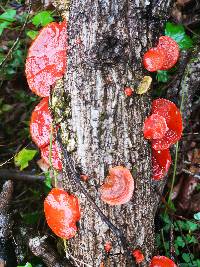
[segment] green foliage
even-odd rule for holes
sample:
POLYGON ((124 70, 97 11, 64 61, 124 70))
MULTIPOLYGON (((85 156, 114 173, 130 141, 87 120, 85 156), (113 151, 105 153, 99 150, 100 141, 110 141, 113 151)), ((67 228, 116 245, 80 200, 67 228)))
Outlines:
POLYGON ((0 15, 0 36, 3 33, 4 29, 9 28, 10 25, 16 20, 15 18, 16 14, 16 10, 11 9, 7 9, 4 13, 0 15))
POLYGON ((29 213, 27 213, 23 214, 25 213, 20 213, 20 214, 22 218, 23 222, 29 225, 36 224, 38 221, 40 217, 41 213, 40 213, 37 211, 29 213))
POLYGON ((14 157, 14 161, 16 166, 20 167, 20 170, 22 170, 29 166, 29 161, 31 161, 33 159, 37 152, 37 150, 32 150, 24 148, 14 157))
POLYGON ((54 19, 52 16, 50 11, 42 11, 40 12, 33 17, 31 21, 32 21, 33 24, 37 27, 41 26, 45 26, 51 22, 55 20, 54 19))
POLYGON ((44 187, 45 185, 44 190, 45 194, 48 194, 52 187, 51 180, 51 178, 49 172, 46 172, 45 174, 44 187))
POLYGON ((32 39, 33 40, 36 38, 39 32, 34 30, 30 30, 26 32, 26 35, 32 39))
POLYGON ((7 104, 4 103, 4 99, 2 98, 0 98, 0 115, 1 115, 12 110, 13 107, 11 105, 7 104))
POLYGON ((195 214, 194 215, 194 219, 200 221, 200 212, 199 212, 195 214))
POLYGON ((27 262, 25 265, 21 266, 22 265, 16 267, 33 267, 31 263, 27 262))
MULTIPOLYGON (((6 65, 1 69, 0 78, 0 79, 5 80, 10 80, 15 74, 19 72, 20 69, 23 70, 24 66, 25 57, 26 53, 23 48, 23 46, 21 42, 19 42, 16 47, 12 54, 11 58, 9 58, 6 65)), ((6 55, 4 52, 4 51, 1 47, 0 50, 0 63, 5 59, 6 55)), ((12 46, 13 42, 12 40, 8 45, 9 45, 9 49, 12 46)))
POLYGON ((165 35, 169 36, 170 37, 175 40, 178 44, 180 49, 184 50, 187 49, 191 48, 193 46, 193 42, 191 38, 185 32, 184 26, 180 24, 176 24, 169 22, 166 23, 165 31, 165 35))
POLYGON ((169 81, 169 76, 168 71, 166 71, 162 70, 164 71, 160 70, 158 72, 157 70, 156 79, 159 81, 157 82, 161 82, 165 83, 169 81))

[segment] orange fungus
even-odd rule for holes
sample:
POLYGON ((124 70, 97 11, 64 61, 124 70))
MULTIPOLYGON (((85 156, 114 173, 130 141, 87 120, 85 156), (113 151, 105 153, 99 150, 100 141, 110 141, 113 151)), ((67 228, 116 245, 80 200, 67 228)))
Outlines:
POLYGON ((61 150, 58 143, 53 141, 51 151, 51 156, 50 154, 50 144, 46 146, 41 148, 41 156, 44 161, 48 164, 51 165, 50 162, 54 168, 58 170, 62 170, 61 152, 61 150), (51 157, 51 162, 50 161, 50 155, 51 157))
POLYGON ((152 259, 149 267, 177 267, 177 265, 170 259, 164 256, 154 256, 152 259))
POLYGON ((100 188, 101 199, 108 204, 113 205, 120 205, 128 202, 131 198, 133 194, 134 188, 134 181, 132 176, 130 172, 127 168, 121 166, 118 166, 114 167, 109 170, 109 174, 106 178, 104 183, 100 188))
POLYGON ((171 164, 171 157, 169 149, 164 150, 160 150, 160 151, 152 149, 152 159, 153 177, 151 177, 155 180, 159 180, 163 178, 167 173, 171 164))
POLYGON ((76 222, 80 220, 80 213, 79 202, 77 197, 69 194, 63 190, 58 188, 55 188, 50 191, 44 202, 44 209, 46 220, 48 225, 55 234, 60 237, 65 239, 69 239, 73 237, 76 233, 77 229, 76 224, 76 222))
POLYGON ((36 144, 39 147, 43 147, 49 144, 50 142, 51 129, 52 119, 49 109, 49 105, 48 104, 49 98, 45 96, 35 108, 32 113, 31 117, 30 128, 30 132, 32 139, 36 144))
POLYGON ((143 253, 139 250, 138 249, 133 251, 132 250, 132 254, 135 259, 136 263, 138 264, 144 261, 144 257, 143 253))
POLYGON ((50 95, 50 88, 56 81, 58 79, 62 77, 65 71, 66 67, 67 36, 66 29, 66 21, 59 23, 53 22, 49 24, 41 30, 36 38, 33 42, 28 51, 28 57, 27 55, 25 70, 28 83, 31 90, 36 94, 41 97, 45 97, 50 95))
POLYGON ((181 137, 183 128, 182 123, 182 119, 181 114, 179 110, 174 103, 166 99, 160 98, 161 99, 157 99, 152 102, 152 113, 164 117, 166 121, 168 129, 163 137, 159 139, 156 139, 152 140, 152 147, 156 150, 164 150, 168 148, 172 145, 176 143, 181 137))

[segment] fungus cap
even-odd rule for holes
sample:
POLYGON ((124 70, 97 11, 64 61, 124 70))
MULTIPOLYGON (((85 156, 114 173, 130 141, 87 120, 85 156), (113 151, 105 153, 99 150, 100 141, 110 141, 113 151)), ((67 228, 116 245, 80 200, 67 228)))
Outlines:
POLYGON ((152 179, 156 180, 160 180, 160 179, 164 178, 164 177, 167 173, 170 167, 171 163, 171 157, 169 149, 159 151, 152 148, 152 173, 153 171, 152 179))
POLYGON ((156 114, 165 118, 167 124, 168 130, 162 138, 158 139, 152 140, 152 147, 156 150, 164 150, 168 148, 172 145, 176 143, 181 137, 183 128, 182 123, 182 119, 181 114, 179 110, 174 103, 166 99, 160 98, 161 99, 157 99, 152 102, 152 114, 156 114))
MULTIPOLYGON (((61 150, 58 143, 57 142, 53 142, 52 144, 51 155, 51 162, 53 167, 58 170, 62 170, 61 152, 61 150)), ((41 148, 41 156, 44 161, 51 166, 49 158, 50 156, 50 144, 46 146, 41 148)))
POLYGON ((106 178, 104 183, 100 188, 101 199, 105 202, 110 205, 119 205, 129 202, 133 194, 134 188, 134 181, 132 176, 129 170, 126 168, 122 166, 117 166, 115 167, 114 167, 109 170, 109 174, 106 178))
POLYGON ((65 239, 69 239, 73 237, 76 233, 77 229, 76 224, 76 222, 80 220, 80 211, 79 202, 77 197, 69 194, 63 190, 58 188, 53 188, 50 192, 46 198, 44 202, 44 210, 47 223, 53 232, 58 236, 65 239))
POLYGON ((38 96, 45 97, 50 95, 50 89, 52 85, 56 82, 56 80, 62 77, 65 71, 66 67, 67 38, 66 25, 66 21, 59 23, 53 22, 49 24, 41 30, 36 38, 33 42, 28 51, 28 55, 26 60, 25 71, 28 83, 31 90, 38 96))
POLYGON ((154 256, 152 259, 149 267, 177 267, 177 265, 170 259, 164 256, 154 256))
MULTIPOLYGON (((50 142, 51 129, 52 119, 51 114, 49 110, 49 106, 48 101, 49 103, 49 98, 45 96, 35 108, 32 113, 31 117, 30 126, 30 132, 32 139, 36 144, 40 148, 45 146, 49 144, 50 142)), ((55 133, 55 129, 53 132, 55 133)))

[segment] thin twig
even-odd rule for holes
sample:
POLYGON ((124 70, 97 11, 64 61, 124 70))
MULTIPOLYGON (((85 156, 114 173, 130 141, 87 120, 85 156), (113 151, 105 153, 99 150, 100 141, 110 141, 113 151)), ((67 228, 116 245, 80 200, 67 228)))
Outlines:
POLYGON ((21 172, 11 169, 0 169, 0 177, 4 179, 19 180, 21 180, 29 182, 37 182, 35 181, 43 182, 45 180, 45 176, 43 175, 39 175, 33 174, 29 172, 25 172, 19 171, 21 172))
POLYGON ((25 20, 23 25, 21 29, 17 38, 8 52, 6 56, 2 62, 0 63, 0 67, 3 67, 8 59, 10 55, 11 55, 19 41, 22 34, 26 26, 31 10, 32 2, 32 0, 30 0, 28 6, 28 13, 25 20))

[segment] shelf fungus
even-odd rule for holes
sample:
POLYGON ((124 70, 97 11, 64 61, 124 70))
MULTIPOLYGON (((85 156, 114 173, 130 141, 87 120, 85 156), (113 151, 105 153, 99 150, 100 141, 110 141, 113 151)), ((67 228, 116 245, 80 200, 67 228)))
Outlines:
POLYGON ((104 183, 100 188, 101 199, 105 202, 110 205, 119 205, 129 202, 132 197, 134 189, 134 181, 132 176, 129 170, 126 168, 122 166, 117 166, 115 167, 114 167, 109 170, 109 174, 106 178, 104 183))
POLYGON ((64 239, 69 239, 75 236, 77 229, 76 223, 80 220, 81 215, 80 214, 80 210, 78 198, 76 196, 69 194, 65 191, 61 189, 55 188, 50 191, 44 202, 44 209, 46 220, 48 225, 55 234, 60 237, 64 239))
POLYGON ((67 54, 67 25, 66 21, 59 23, 53 22, 49 24, 41 30, 36 38, 33 42, 28 51, 28 55, 26 60, 25 71, 27 79, 28 84, 31 90, 38 96, 45 97, 50 95, 50 90, 51 86, 55 84, 56 80, 62 77, 64 73, 66 68, 67 54))

